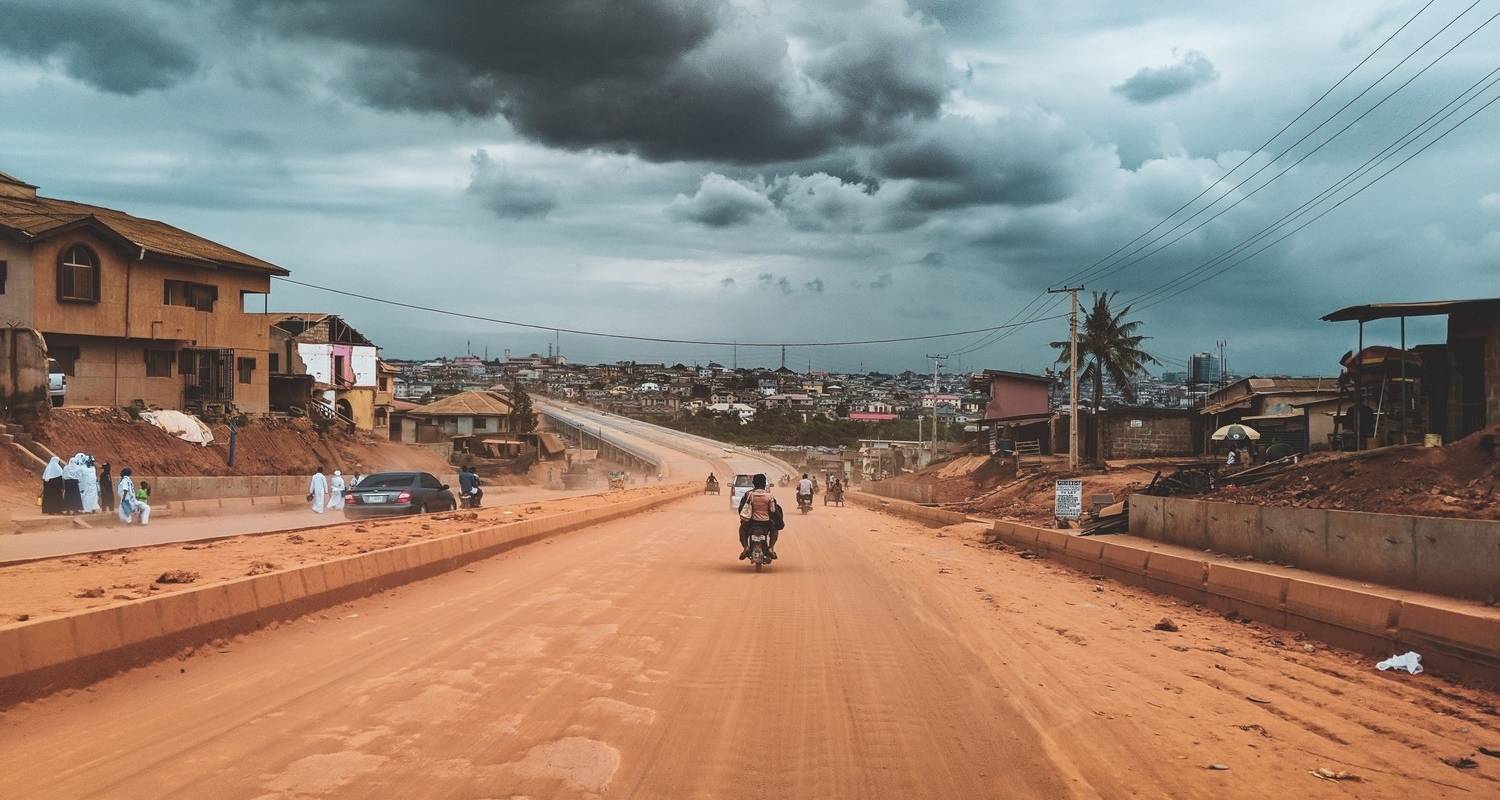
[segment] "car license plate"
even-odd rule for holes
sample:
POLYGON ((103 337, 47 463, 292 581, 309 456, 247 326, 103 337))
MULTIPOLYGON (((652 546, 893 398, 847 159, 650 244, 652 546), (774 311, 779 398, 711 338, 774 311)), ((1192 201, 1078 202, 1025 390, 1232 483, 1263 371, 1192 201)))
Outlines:
POLYGON ((366 502, 374 504, 382 504, 387 502, 388 496, 385 494, 369 494, 365 496, 366 502))

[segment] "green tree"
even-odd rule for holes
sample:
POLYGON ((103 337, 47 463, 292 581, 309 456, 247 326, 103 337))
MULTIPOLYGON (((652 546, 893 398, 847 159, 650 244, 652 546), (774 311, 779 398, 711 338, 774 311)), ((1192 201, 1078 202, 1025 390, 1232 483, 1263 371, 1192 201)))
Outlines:
MULTIPOLYGON (((1149 364, 1158 364, 1158 360, 1140 348, 1148 337, 1138 334, 1141 322, 1125 320, 1132 308, 1128 304, 1117 312, 1110 306, 1118 292, 1103 294, 1095 292, 1092 307, 1085 312, 1078 334, 1078 350, 1082 368, 1080 379, 1091 384, 1093 407, 1097 414, 1103 401, 1104 379, 1107 374, 1127 402, 1135 402, 1135 391, 1133 381, 1149 364)), ((1070 340, 1051 342, 1059 352, 1057 361, 1072 370, 1070 340)), ((1093 429, 1095 459, 1103 457, 1100 445, 1101 426, 1096 424, 1093 429)))
POLYGON ((512 430, 518 432, 532 432, 536 426, 536 420, 530 396, 518 381, 512 384, 509 398, 511 407, 510 419, 512 430))

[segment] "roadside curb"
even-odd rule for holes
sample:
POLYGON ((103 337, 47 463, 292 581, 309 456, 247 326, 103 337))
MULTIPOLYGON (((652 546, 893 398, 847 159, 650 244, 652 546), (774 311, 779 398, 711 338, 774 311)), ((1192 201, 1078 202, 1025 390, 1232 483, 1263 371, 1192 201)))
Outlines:
POLYGON ((1108 537, 1081 537, 1069 531, 1039 528, 1014 522, 986 520, 894 499, 853 492, 847 496, 858 505, 935 525, 972 521, 991 525, 995 540, 1042 555, 1086 574, 1099 575, 1283 629, 1298 631, 1338 647, 1382 657, 1408 648, 1419 651, 1427 670, 1500 687, 1500 613, 1458 599, 1436 598, 1431 601, 1405 596, 1416 593, 1364 587, 1348 580, 1315 574, 1291 575, 1237 563, 1164 552, 1150 546, 1108 537))
POLYGON ((440 574, 539 539, 647 511, 697 494, 702 487, 688 485, 653 497, 488 526, 461 533, 188 590, 0 627, 0 709, 66 688, 84 686, 114 674, 220 638, 251 632, 275 621, 286 620, 440 574))

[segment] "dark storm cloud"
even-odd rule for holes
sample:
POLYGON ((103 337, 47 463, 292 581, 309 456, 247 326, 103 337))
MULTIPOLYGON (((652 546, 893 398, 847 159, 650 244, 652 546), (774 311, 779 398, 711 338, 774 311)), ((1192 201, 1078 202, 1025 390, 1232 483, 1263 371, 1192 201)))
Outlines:
POLYGON ((930 251, 923 256, 917 263, 922 266, 933 268, 941 268, 946 265, 947 257, 945 253, 934 251, 930 251))
POLYGON ((717 228, 746 224, 774 212, 774 205, 762 192, 716 173, 710 173, 704 176, 697 191, 691 197, 678 195, 666 212, 675 219, 717 228))
POLYGON ((919 131, 878 151, 873 164, 879 175, 891 179, 909 179, 915 182, 906 199, 911 206, 928 211, 992 204, 1027 206, 1054 202, 1071 194, 1077 178, 1073 156, 1088 146, 1081 136, 1047 115, 1035 114, 985 125, 958 118, 946 118, 922 127, 919 131))
POLYGON ((557 206, 556 190, 542 182, 515 174, 507 165, 491 159, 487 152, 481 149, 472 156, 474 171, 467 190, 469 194, 478 197, 486 208, 502 219, 523 219, 544 217, 557 206))
POLYGON ((820 294, 824 292, 825 286, 824 281, 820 278, 814 278, 814 279, 803 284, 805 288, 815 293, 820 294))
POLYGON ((1112 91, 1137 104, 1150 104, 1177 95, 1184 94, 1201 85, 1217 79, 1218 73, 1211 61, 1202 52, 1191 50, 1184 53, 1176 64, 1156 68, 1144 67, 1120 84, 1112 87, 1112 91))
POLYGON ((69 76, 102 91, 132 96, 144 91, 171 87, 195 74, 198 64, 196 54, 185 44, 160 33, 157 25, 137 11, 54 2, 23 2, 0 0, 0 52, 24 60, 44 64, 56 61, 69 76))
POLYGON ((876 279, 869 284, 870 289, 882 290, 890 287, 893 283, 893 278, 891 272, 883 272, 878 275, 876 279))
POLYGON ((375 108, 480 117, 501 114, 523 135, 554 147, 627 151, 657 161, 709 159, 735 163, 762 163, 812 157, 842 144, 880 141, 892 122, 936 115, 952 77, 945 61, 940 28, 899 6, 878 3, 849 16, 834 34, 799 44, 808 51, 794 60, 785 24, 770 13, 715 0, 514 0, 504 3, 470 0, 425 4, 387 0, 347 3, 334 0, 231 0, 238 24, 269 28, 281 34, 349 44, 359 53, 348 66, 345 82, 358 99, 375 108))
POLYGON ((736 281, 733 277, 723 277, 720 282, 720 286, 726 288, 732 288, 736 285, 736 281))

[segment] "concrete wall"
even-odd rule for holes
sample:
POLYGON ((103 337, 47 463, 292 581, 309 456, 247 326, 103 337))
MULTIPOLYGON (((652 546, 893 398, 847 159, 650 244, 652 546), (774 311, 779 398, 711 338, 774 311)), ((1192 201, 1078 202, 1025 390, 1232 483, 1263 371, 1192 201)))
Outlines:
POLYGON ((208 477, 186 476, 167 476, 155 477, 136 475, 134 479, 138 485, 143 480, 151 484, 151 503, 237 498, 291 496, 301 496, 307 493, 311 476, 282 476, 278 475, 256 476, 218 476, 208 477))
POLYGON ((929 486, 891 480, 881 481, 868 481, 861 484, 861 491, 885 497, 916 503, 931 503, 931 487, 929 486))
POLYGON ((1287 508, 1133 495, 1130 499, 1130 534, 1194 548, 1288 564, 1305 569, 1392 586, 1480 600, 1500 598, 1500 522, 1308 509, 1287 508))
POLYGON ((38 332, 28 327, 0 327, 0 412, 20 417, 29 417, 45 412, 50 405, 48 393, 48 372, 46 343, 38 332))

